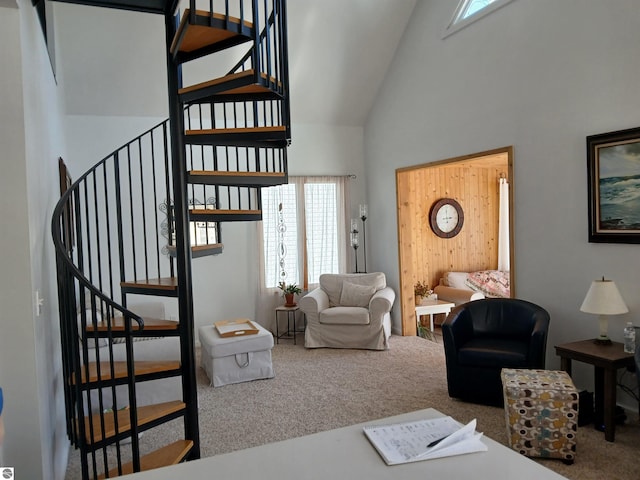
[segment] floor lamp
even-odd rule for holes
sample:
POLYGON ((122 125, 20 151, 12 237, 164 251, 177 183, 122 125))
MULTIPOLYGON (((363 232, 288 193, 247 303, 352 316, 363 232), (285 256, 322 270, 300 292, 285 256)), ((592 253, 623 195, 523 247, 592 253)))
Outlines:
POLYGON ((360 204, 359 207, 360 218, 362 221, 363 244, 364 264, 364 271, 360 273, 367 273, 367 268, 366 264, 367 260, 366 249, 366 231, 365 224, 367 217, 368 209, 366 204, 360 204))
POLYGON ((359 233, 357 229, 357 224, 355 219, 352 219, 351 223, 352 227, 350 234, 351 245, 354 250, 355 264, 355 273, 360 273, 358 270, 358 259, 357 250, 359 246, 359 239, 358 235, 359 233))

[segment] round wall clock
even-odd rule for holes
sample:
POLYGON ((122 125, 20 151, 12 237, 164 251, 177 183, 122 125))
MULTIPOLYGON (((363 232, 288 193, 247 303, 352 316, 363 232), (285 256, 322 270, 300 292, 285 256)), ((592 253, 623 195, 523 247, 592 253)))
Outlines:
POLYGON ((430 225, 432 230, 438 237, 445 238, 451 238, 458 234, 463 226, 464 216, 462 208, 456 200, 449 198, 444 198, 437 201, 432 205, 430 213, 430 225))

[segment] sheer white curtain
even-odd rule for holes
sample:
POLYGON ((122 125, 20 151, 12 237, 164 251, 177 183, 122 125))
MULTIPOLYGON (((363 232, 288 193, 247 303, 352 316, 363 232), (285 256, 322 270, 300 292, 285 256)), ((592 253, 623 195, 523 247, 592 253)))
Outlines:
POLYGON ((259 297, 256 312, 256 320, 266 327, 275 330, 273 308, 282 303, 277 285, 282 280, 310 290, 317 286, 319 276, 323 273, 347 271, 349 215, 349 177, 289 177, 289 184, 263 189, 262 194, 263 221, 256 223, 260 264, 258 280, 259 297))
POLYGON ((510 265, 509 216, 509 185, 506 178, 499 178, 499 224, 498 247, 498 271, 510 271, 510 265))
MULTIPOLYGON (((321 273, 336 273, 345 272, 347 268, 348 208, 348 177, 295 177, 295 184, 304 187, 304 195, 299 197, 304 199, 304 206, 307 267, 306 278, 308 289, 317 286, 321 273)), ((299 244, 304 244, 304 237, 299 244)))

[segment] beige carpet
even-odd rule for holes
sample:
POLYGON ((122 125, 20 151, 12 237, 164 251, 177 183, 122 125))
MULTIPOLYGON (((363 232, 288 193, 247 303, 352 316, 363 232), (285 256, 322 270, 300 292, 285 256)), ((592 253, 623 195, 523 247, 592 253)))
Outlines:
MULTIPOLYGON (((301 345, 293 346, 290 341, 283 341, 272 350, 276 378, 214 388, 210 388, 204 370, 198 370, 198 388, 200 415, 201 454, 205 457, 312 433, 425 408, 432 407, 463 422, 478 418, 478 431, 506 445, 506 431, 503 409, 474 405, 450 399, 447 394, 442 344, 415 337, 392 337, 390 350, 381 352, 370 351, 321 349, 307 350, 301 345)), ((558 460, 535 460, 555 471, 573 480, 603 479, 620 480, 637 480, 640 475, 640 424, 635 416, 616 429, 616 443, 606 442, 602 433, 589 426, 579 428, 576 462, 567 466, 558 460)), ((175 438, 183 423, 175 421, 144 433, 140 448, 147 450, 167 442, 166 438, 175 438)), ((79 478, 79 460, 76 452, 72 452, 66 479, 71 480, 79 478)))

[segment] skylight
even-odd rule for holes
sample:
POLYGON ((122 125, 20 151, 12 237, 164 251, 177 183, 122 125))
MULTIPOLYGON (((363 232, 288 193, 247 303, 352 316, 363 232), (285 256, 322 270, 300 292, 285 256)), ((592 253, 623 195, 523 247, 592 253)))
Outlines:
POLYGON ((456 21, 463 20, 473 15, 496 1, 497 0, 466 0, 460 5, 464 5, 456 21))
POLYGON ((455 12, 451 21, 445 30, 444 37, 453 33, 476 21, 503 6, 513 0, 461 0, 455 12))

